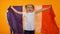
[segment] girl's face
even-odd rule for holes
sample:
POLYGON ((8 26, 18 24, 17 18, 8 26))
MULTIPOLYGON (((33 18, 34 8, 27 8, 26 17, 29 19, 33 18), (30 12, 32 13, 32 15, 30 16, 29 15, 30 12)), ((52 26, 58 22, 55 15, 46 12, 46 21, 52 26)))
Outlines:
POLYGON ((34 10, 34 8, 30 5, 29 4, 26 8, 26 11, 29 12, 33 12, 34 10))

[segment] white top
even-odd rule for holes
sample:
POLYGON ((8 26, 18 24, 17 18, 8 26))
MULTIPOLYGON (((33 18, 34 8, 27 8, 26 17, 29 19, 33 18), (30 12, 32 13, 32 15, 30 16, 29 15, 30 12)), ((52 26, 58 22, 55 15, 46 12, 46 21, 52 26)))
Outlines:
POLYGON ((30 12, 28 13, 23 13, 24 19, 24 30, 34 30, 34 16, 35 12, 30 12))

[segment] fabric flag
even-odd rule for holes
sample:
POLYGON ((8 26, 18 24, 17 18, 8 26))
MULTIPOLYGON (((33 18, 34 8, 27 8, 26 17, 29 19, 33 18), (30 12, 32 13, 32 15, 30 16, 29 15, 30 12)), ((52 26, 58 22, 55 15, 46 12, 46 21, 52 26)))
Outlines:
MULTIPOLYGON (((23 34, 23 30, 22 23, 22 15, 21 15, 14 13, 14 12, 9 6, 8 10, 7 15, 8 22, 10 26, 11 32, 11 34, 14 34, 12 33, 13 31, 16 32, 18 34, 23 34)), ((15 9, 19 11, 22 11, 22 6, 14 6, 15 9)))
MULTIPOLYGON (((51 7, 51 8, 47 10, 43 11, 42 12, 42 25, 41 32, 47 34, 59 34, 59 28, 58 28, 54 18, 55 18, 55 15, 53 11, 52 6, 51 7)), ((50 5, 43 5, 42 8, 46 8, 50 5)))
MULTIPOLYGON (((43 11, 43 10, 40 12, 36 14, 35 13, 34 19, 35 17, 35 24, 34 22, 35 26, 34 24, 35 28, 34 26, 35 30, 35 34, 59 34, 59 28, 58 28, 54 18, 55 18, 55 16, 54 12, 52 8, 52 6, 48 9, 43 11)), ((21 16, 23 15, 19 15, 13 12, 13 10, 9 7, 7 15, 7 17, 11 30, 16 32, 18 34, 23 34, 24 32, 23 33, 24 22, 23 24, 24 20, 25 19, 21 16)), ((46 8, 47 8, 51 5, 42 5, 38 6, 35 6, 35 10, 46 8)), ((20 6, 14 6, 15 9, 19 11, 23 11, 21 10, 26 11, 24 7, 20 6), (22 8, 23 8, 23 9, 22 10, 22 8)))

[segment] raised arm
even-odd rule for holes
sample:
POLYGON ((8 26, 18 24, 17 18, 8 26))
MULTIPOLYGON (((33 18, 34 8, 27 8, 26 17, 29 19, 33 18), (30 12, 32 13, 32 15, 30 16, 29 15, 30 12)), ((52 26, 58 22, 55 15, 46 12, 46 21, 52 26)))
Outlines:
POLYGON ((22 12, 17 10, 13 7, 10 8, 14 11, 14 12, 18 14, 22 14, 22 12))
POLYGON ((42 11, 47 10, 52 7, 50 6, 47 8, 45 8, 35 11, 37 13, 42 11))
POLYGON ((47 10, 52 7, 50 5, 48 8, 44 8, 41 10, 45 11, 43 10, 47 10))

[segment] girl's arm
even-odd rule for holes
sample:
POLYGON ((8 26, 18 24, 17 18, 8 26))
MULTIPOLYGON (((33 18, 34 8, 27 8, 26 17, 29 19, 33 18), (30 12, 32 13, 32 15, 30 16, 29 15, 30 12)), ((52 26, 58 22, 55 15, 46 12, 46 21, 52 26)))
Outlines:
POLYGON ((44 8, 41 10, 45 11, 43 10, 47 10, 52 7, 50 5, 48 8, 44 8))
POLYGON ((38 13, 42 11, 47 10, 52 7, 50 6, 47 8, 45 8, 35 11, 35 13, 38 13))
POLYGON ((14 12, 18 14, 22 14, 22 12, 17 10, 13 7, 10 8, 14 11, 14 12))

